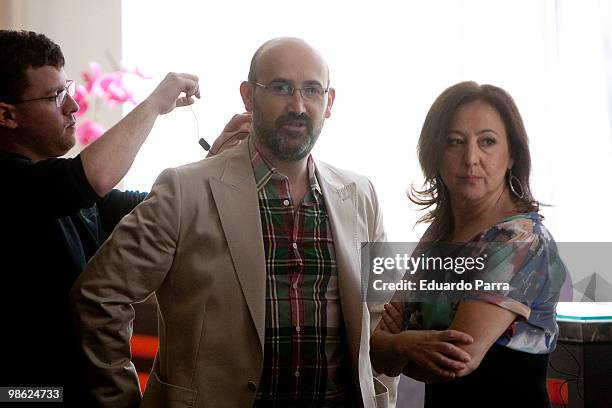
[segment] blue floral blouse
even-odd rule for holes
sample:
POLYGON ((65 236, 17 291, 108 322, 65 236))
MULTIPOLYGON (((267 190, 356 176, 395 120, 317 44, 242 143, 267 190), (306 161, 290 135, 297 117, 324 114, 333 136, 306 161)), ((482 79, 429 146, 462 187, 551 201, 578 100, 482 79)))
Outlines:
POLYGON ((425 301, 404 303, 404 329, 426 329, 441 330, 449 328, 460 300, 476 300, 488 302, 513 312, 518 316, 497 341, 498 345, 505 346, 515 350, 536 354, 549 353, 555 349, 558 333, 555 310, 561 288, 566 276, 566 269, 559 256, 556 244, 548 230, 541 223, 542 217, 534 212, 515 215, 506 218, 475 237, 460 248, 461 255, 475 256, 487 252, 487 267, 482 278, 494 282, 508 282, 506 289, 492 290, 474 290, 466 292, 459 299, 439 294, 425 301))

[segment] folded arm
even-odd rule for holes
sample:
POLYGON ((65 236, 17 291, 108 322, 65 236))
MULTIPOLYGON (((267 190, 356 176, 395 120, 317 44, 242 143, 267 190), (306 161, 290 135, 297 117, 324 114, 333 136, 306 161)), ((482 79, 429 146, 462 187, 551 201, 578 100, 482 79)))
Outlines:
POLYGON ((470 344, 473 340, 468 334, 455 330, 436 331, 432 330, 413 330, 399 331, 401 324, 401 317, 399 305, 391 306, 386 305, 382 320, 379 323, 371 338, 371 358, 373 366, 377 371, 393 376, 403 373, 421 381, 437 381, 455 378, 457 372, 465 370, 470 355, 458 346, 470 344))
POLYGON ((454 318, 449 329, 459 330, 468 334, 474 339, 473 343, 460 345, 461 349, 470 355, 470 359, 465 368, 459 371, 456 376, 460 377, 464 376, 475 370, 480 364, 485 355, 491 347, 502 335, 517 317, 516 313, 491 303, 477 300, 467 300, 460 303, 454 318))

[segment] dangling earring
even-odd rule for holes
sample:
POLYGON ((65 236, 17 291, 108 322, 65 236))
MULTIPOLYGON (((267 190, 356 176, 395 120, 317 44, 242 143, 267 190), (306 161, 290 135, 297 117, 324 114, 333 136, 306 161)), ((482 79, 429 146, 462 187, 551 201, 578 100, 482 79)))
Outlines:
POLYGON ((514 175, 513 174, 511 170, 512 169, 508 169, 507 176, 507 182, 510 189, 513 194, 520 199, 523 199, 524 197, 525 192, 522 184, 519 178, 514 175), (516 186, 520 192, 519 193, 515 187, 515 183, 517 185, 516 186))

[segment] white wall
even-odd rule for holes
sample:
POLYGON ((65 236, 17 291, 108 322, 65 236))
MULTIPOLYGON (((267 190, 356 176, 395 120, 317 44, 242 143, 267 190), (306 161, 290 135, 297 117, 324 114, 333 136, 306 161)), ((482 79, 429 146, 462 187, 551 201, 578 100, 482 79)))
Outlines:
POLYGON ((136 65, 157 79, 139 84, 143 96, 169 70, 199 74, 203 98, 192 107, 199 122, 198 128, 190 110, 178 110, 160 118, 125 179, 126 188, 148 189, 161 169, 201 159, 205 154, 197 143, 199 135, 212 142, 232 114, 244 110, 237 87, 246 77, 252 52, 264 41, 275 36, 292 35, 306 39, 323 53, 329 64, 337 100, 314 151, 315 157, 370 177, 379 193, 389 239, 399 241, 416 241, 424 227, 412 228, 420 214, 404 195, 411 182, 420 187, 422 179, 416 158, 416 145, 423 121, 434 99, 446 87, 466 79, 502 86, 513 96, 523 116, 530 139, 532 162, 532 188, 536 199, 553 206, 541 209, 547 226, 557 241, 612 241, 612 219, 598 216, 607 213, 612 196, 612 186, 606 180, 612 172, 610 69, 611 51, 602 45, 611 38, 609 0, 588 2, 565 0, 439 0, 424 2, 397 2, 392 0, 343 2, 310 0, 306 9, 303 4, 276 0, 229 0, 212 4, 196 0, 178 0, 170 7, 161 1, 125 0, 122 7, 124 59, 128 65, 136 65), (586 222, 588 217, 598 217, 597 222, 586 222))

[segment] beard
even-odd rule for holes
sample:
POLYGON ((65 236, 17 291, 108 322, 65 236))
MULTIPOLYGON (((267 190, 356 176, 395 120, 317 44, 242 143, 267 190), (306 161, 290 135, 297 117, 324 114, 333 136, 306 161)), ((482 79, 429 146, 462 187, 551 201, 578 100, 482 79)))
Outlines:
POLYGON ((322 129, 323 121, 318 124, 314 125, 312 119, 305 114, 299 115, 292 113, 278 117, 273 124, 265 120, 255 105, 254 105, 252 126, 260 144, 278 159, 284 161, 298 161, 304 158, 310 153, 316 142, 322 129), (284 128, 284 124, 298 124, 306 126, 303 131, 295 131, 284 128))

